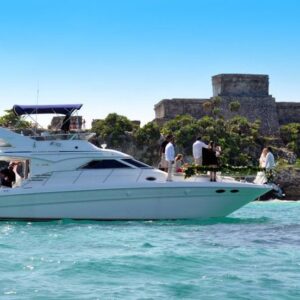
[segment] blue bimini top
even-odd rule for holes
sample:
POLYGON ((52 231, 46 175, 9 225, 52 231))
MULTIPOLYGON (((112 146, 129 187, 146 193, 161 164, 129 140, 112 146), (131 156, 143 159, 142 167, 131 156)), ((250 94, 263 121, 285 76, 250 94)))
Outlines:
POLYGON ((19 116, 27 114, 58 114, 71 115, 74 111, 79 110, 82 106, 82 104, 68 104, 64 105, 14 105, 13 107, 14 115, 19 116))

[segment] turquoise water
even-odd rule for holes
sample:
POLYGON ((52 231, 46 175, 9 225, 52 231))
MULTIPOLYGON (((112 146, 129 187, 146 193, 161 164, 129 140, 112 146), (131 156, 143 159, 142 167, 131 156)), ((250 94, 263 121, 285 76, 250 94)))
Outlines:
POLYGON ((203 221, 199 220, 187 221, 139 221, 132 222, 60 221, 29 223, 31 222, 0 222, 0 299, 273 299, 300 299, 300 202, 286 202, 273 201, 252 203, 226 218, 203 221))

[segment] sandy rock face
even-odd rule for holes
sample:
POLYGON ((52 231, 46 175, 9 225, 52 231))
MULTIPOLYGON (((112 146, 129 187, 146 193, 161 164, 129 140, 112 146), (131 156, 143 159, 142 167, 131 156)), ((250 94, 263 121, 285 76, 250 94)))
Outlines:
POLYGON ((285 199, 290 200, 300 200, 300 169, 296 169, 291 167, 288 168, 281 171, 277 174, 277 179, 276 181, 284 191, 286 195, 285 199))

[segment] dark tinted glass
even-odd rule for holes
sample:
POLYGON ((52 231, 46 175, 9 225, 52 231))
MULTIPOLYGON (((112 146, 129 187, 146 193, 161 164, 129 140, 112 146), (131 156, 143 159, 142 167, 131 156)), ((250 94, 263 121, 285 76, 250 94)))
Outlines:
POLYGON ((88 164, 83 167, 83 169, 99 169, 116 168, 130 168, 130 166, 126 165, 119 161, 115 160, 95 160, 88 163, 88 164))

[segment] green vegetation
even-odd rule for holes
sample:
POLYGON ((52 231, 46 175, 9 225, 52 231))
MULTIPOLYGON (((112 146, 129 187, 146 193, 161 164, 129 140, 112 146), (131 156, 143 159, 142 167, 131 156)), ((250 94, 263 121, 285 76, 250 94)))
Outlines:
POLYGON ((207 113, 209 116, 213 116, 216 118, 222 118, 222 113, 221 115, 222 110, 221 109, 221 105, 222 101, 220 97, 216 96, 218 97, 215 97, 211 100, 207 101, 202 104, 204 109, 207 113))
MULTIPOLYGON (((127 117, 114 113, 110 114, 104 119, 93 122, 91 131, 96 133, 97 137, 95 143, 100 144, 105 142, 109 147, 126 151, 135 156, 138 152, 137 158, 141 159, 150 164, 155 165, 159 159, 158 154, 159 145, 162 136, 173 134, 175 138, 176 152, 191 156, 192 154, 192 144, 199 135, 206 142, 213 140, 222 148, 222 154, 220 158, 222 165, 241 166, 257 166, 262 147, 267 145, 274 146, 279 145, 277 138, 267 136, 263 137, 259 135, 260 121, 250 122, 245 118, 238 115, 228 120, 224 120, 219 114, 221 101, 217 97, 203 104, 209 110, 208 115, 200 119, 196 119, 189 115, 180 115, 173 119, 165 123, 160 127, 154 122, 150 122, 141 127, 134 125, 127 117)), ((300 157, 300 123, 292 123, 282 126, 280 129, 282 139, 285 145, 300 157)), ((15 116, 12 110, 7 110, 5 115, 0 117, 0 126, 9 127, 13 127, 17 129, 23 129, 31 127, 31 123, 23 120, 22 118, 15 116)), ((278 164, 278 169, 290 167, 284 159, 277 158, 278 164)), ((230 103, 231 112, 239 110, 239 101, 234 101, 230 103)), ((300 159, 293 167, 300 168, 300 159)))
POLYGON ((153 122, 149 122, 142 127, 137 129, 134 134, 134 135, 136 139, 138 147, 139 146, 153 145, 154 144, 155 145, 160 138, 160 130, 157 124, 153 122))
POLYGON ((148 164, 152 165, 157 164, 159 146, 160 136, 161 138, 160 130, 157 124, 153 122, 149 122, 142 127, 139 127, 134 124, 126 117, 114 113, 109 115, 104 119, 93 122, 91 131, 96 133, 97 137, 94 142, 99 145, 105 142, 109 148, 117 149, 128 153, 148 164))
MULTIPOLYGON (((161 135, 165 136, 171 133, 175 136, 176 152, 186 155, 192 155, 192 144, 199 135, 204 141, 209 142, 211 139, 221 146, 222 150, 222 154, 220 160, 223 165, 228 164, 234 166, 257 166, 262 147, 266 145, 275 145, 278 140, 273 137, 263 137, 259 135, 260 121, 250 122, 245 118, 237 115, 227 121, 217 116, 206 116, 198 120, 189 115, 180 115, 173 119, 167 122, 160 128, 155 122, 150 122, 140 128, 134 126, 131 121, 124 116, 116 114, 110 114, 103 120, 99 120, 93 123, 92 131, 96 133, 101 142, 105 141, 109 147, 120 149, 126 143, 131 143, 134 149, 139 149, 144 151, 142 157, 150 164, 155 164, 157 160, 156 156, 161 135)), ((292 151, 299 150, 299 124, 291 124, 281 127, 284 141, 292 151)), ((220 103, 217 98, 206 105, 211 109, 211 114, 214 109, 219 109, 220 103)), ((230 103, 233 111, 238 110, 239 106, 239 101, 234 101, 230 103)), ((279 164, 279 168, 286 163, 282 160, 279 164)))
POLYGON ((97 134, 102 140, 107 142, 110 147, 118 147, 119 144, 123 142, 126 132, 131 132, 134 127, 131 121, 126 117, 115 113, 111 113, 103 120, 98 120, 93 122, 91 131, 97 134))
POLYGON ((240 103, 237 99, 236 101, 233 101, 229 103, 229 110, 232 112, 238 112, 240 108, 240 103))
POLYGON ((32 124, 29 122, 24 120, 20 117, 15 115, 13 111, 14 110, 5 110, 5 112, 6 114, 0 117, 0 126, 3 127, 10 127, 16 129, 23 129, 30 128, 32 124))
POLYGON ((180 115, 182 116, 178 116, 172 120, 169 121, 164 124, 161 130, 162 134, 165 136, 169 134, 173 134, 175 138, 176 145, 178 148, 178 152, 189 153, 190 153, 191 143, 197 134, 198 129, 199 127, 197 124, 197 120, 191 116, 189 115, 180 115))
POLYGON ((229 120, 217 119, 206 116, 199 120, 197 120, 189 115, 181 115, 170 121, 165 123, 161 130, 164 135, 171 133, 175 136, 175 142, 179 152, 191 155, 192 148, 192 144, 195 140, 197 136, 201 136, 204 141, 209 142, 211 139, 221 146, 222 150, 222 163, 228 163, 234 165, 246 165, 250 162, 256 163, 261 147, 261 146, 258 140, 259 122, 250 123, 245 117, 237 116, 229 120), (253 158, 253 153, 256 155, 253 158))
POLYGON ((287 148, 294 152, 299 156, 300 156, 300 123, 292 123, 285 125, 281 126, 280 130, 282 141, 286 144, 287 148))
POLYGON ((300 169, 300 159, 298 158, 295 163, 295 164, 292 165, 290 164, 285 160, 281 158, 280 157, 277 161, 276 166, 276 171, 279 172, 288 168, 291 168, 300 169))
POLYGON ((160 138, 160 130, 157 124, 153 122, 149 122, 142 127, 138 127, 131 122, 127 117, 113 113, 108 115, 105 119, 93 122, 91 131, 96 133, 101 142, 106 142, 109 147, 121 148, 122 144, 131 136, 131 141, 135 140, 138 147, 156 145, 160 138))

